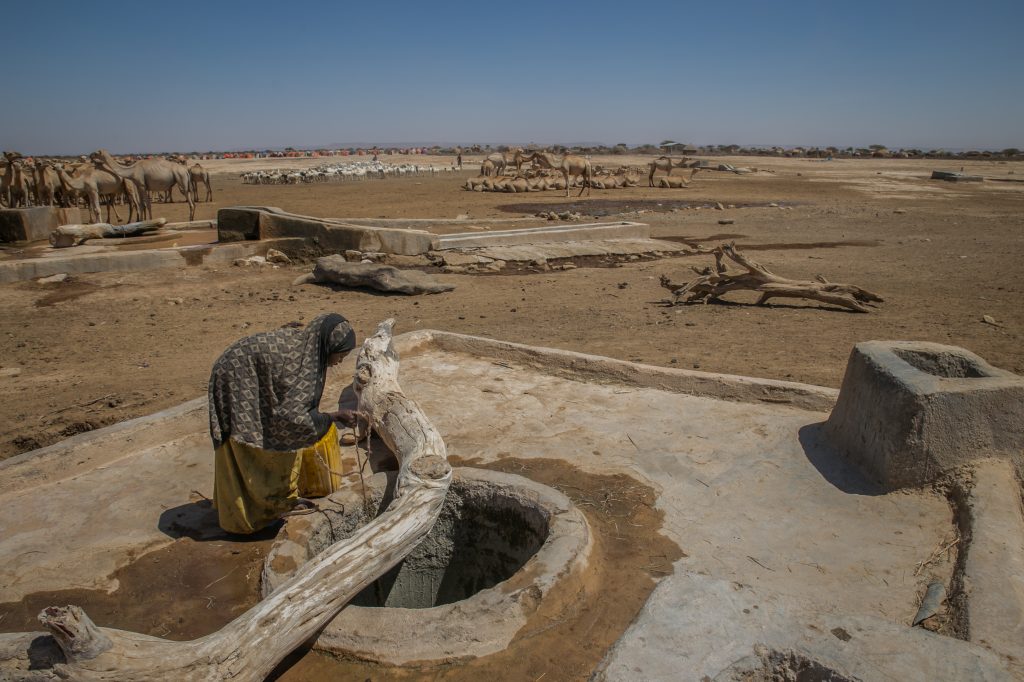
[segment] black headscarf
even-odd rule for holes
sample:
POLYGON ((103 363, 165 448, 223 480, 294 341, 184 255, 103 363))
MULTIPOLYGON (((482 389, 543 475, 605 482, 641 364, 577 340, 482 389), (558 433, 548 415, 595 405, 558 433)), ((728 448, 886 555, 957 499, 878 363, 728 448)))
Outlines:
POLYGON ((288 328, 257 334, 241 339, 227 349, 216 362, 211 373, 209 388, 210 430, 215 447, 219 447, 228 437, 268 450, 293 450, 312 445, 329 430, 332 419, 318 410, 324 387, 329 356, 334 353, 351 351, 356 345, 355 333, 345 318, 337 314, 318 316, 303 329, 288 328))

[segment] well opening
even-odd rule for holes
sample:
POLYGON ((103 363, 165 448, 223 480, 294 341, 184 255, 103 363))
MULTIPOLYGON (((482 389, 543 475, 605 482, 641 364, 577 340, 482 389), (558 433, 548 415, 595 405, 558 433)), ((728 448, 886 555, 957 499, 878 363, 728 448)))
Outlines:
POLYGON ((920 350, 902 349, 893 350, 898 357, 917 369, 926 373, 943 378, 981 378, 987 376, 976 362, 962 355, 949 352, 933 352, 920 350))
MULTIPOLYGON (((549 514, 539 505, 522 496, 510 494, 507 489, 487 482, 457 479, 451 485, 439 519, 425 539, 401 562, 353 598, 350 604, 354 606, 423 609, 461 601, 510 578, 542 547, 548 536, 549 514)), ((330 515, 330 522, 310 539, 310 554, 317 554, 338 537, 351 532, 365 521, 367 514, 330 515)))

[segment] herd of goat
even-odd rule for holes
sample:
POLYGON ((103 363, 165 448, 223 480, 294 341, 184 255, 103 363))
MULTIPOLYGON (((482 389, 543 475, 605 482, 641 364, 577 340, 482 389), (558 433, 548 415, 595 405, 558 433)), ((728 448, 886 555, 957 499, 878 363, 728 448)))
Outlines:
POLYGON ((177 189, 189 205, 189 220, 194 219, 195 205, 199 198, 199 184, 205 185, 205 201, 212 201, 213 195, 208 172, 198 163, 190 166, 184 158, 164 159, 143 159, 129 164, 121 163, 103 149, 73 163, 56 159, 27 159, 17 152, 5 151, 0 169, 0 204, 9 208, 40 206, 78 207, 83 204, 88 209, 91 222, 99 222, 101 204, 107 206, 107 223, 112 215, 120 221, 115 204, 123 203, 129 206, 128 220, 152 218, 153 195, 164 201, 173 201, 173 190, 177 189))
POLYGON ((452 172, 457 169, 450 166, 419 164, 393 164, 376 161, 357 161, 352 163, 323 165, 312 168, 286 171, 277 170, 265 171, 252 171, 241 174, 242 182, 246 184, 294 184, 319 183, 354 180, 381 179, 414 175, 434 175, 452 172))

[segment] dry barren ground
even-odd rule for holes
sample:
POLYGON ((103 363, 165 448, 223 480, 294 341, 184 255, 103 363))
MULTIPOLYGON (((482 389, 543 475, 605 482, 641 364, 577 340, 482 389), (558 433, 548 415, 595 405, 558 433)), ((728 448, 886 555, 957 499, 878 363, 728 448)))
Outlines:
MULTIPOLYGON (((214 217, 219 206, 271 205, 302 214, 343 217, 510 217, 568 205, 586 215, 632 214, 627 217, 650 223, 656 237, 713 245, 730 239, 780 275, 854 283, 886 298, 875 313, 857 314, 799 300, 756 308, 753 296, 738 294, 719 304, 668 308, 660 303, 668 293, 657 285, 659 274, 684 279, 691 266, 711 263, 707 256, 641 261, 610 267, 511 275, 441 275, 458 288, 450 294, 411 298, 289 284, 307 265, 265 270, 205 266, 143 273, 85 275, 61 284, 0 284, 0 458, 41 446, 72 434, 158 410, 204 394, 210 366, 224 347, 240 336, 336 310, 349 317, 363 336, 385 316, 398 316, 401 329, 435 328, 671 366, 839 386, 851 345, 870 338, 926 340, 968 347, 999 367, 1023 374, 1024 286, 1024 183, 951 184, 927 180, 931 169, 958 169, 945 162, 881 160, 832 161, 751 158, 722 160, 776 171, 746 176, 704 172, 686 191, 639 188, 604 192, 568 201, 556 192, 517 195, 464 192, 459 185, 474 172, 328 185, 242 186, 237 174, 258 162, 213 163, 215 202, 201 205, 196 218, 214 217), (694 208, 719 202, 734 209, 694 208)), ((1024 163, 977 162, 964 171, 1007 180, 1024 179, 1024 163)), ((156 205, 156 212, 174 220, 186 217, 183 204, 156 205)), ((310 160, 265 160, 262 166, 314 165, 310 160)), ((594 161, 612 166, 622 159, 611 157, 594 161)))

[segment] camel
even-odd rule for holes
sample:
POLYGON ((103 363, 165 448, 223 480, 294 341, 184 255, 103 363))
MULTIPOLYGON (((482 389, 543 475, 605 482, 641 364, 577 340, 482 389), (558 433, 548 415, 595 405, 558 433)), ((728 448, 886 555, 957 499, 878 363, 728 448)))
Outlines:
POLYGON ((527 158, 532 162, 544 168, 560 169, 565 180, 566 198, 570 192, 570 187, 574 186, 576 176, 582 177, 583 183, 578 197, 586 190, 589 197, 592 184, 592 167, 589 159, 575 155, 565 155, 560 162, 552 154, 545 152, 535 152, 527 158))
POLYGON ((152 203, 149 195, 149 191, 168 192, 176 186, 186 198, 189 205, 189 221, 194 220, 195 212, 195 202, 190 191, 190 178, 188 169, 182 165, 163 159, 144 159, 129 165, 123 165, 117 162, 108 151, 101 149, 90 155, 91 160, 101 169, 127 179, 135 184, 143 201, 144 214, 139 217, 152 219, 152 203))
POLYGON ((3 178, 2 194, 8 208, 16 208, 30 205, 31 186, 28 176, 19 162, 23 157, 19 152, 4 152, 6 172, 3 178))
POLYGON ((121 219, 114 206, 114 199, 123 192, 127 196, 129 207, 128 223, 132 221, 132 214, 141 215, 142 207, 141 197, 137 187, 131 180, 92 166, 83 167, 73 176, 68 174, 62 166, 57 166, 56 172, 65 193, 73 197, 81 196, 87 199, 92 223, 99 223, 99 206, 101 197, 105 198, 107 209, 107 222, 110 222, 111 208, 118 223, 121 219))
POLYGON ((502 175, 507 165, 507 161, 504 154, 499 152, 495 152, 486 157, 483 163, 489 163, 493 166, 495 174, 502 175))
POLYGON ((649 186, 654 188, 654 176, 657 170, 666 171, 667 175, 671 176, 673 168, 685 168, 690 161, 686 156, 677 161, 670 157, 662 156, 649 163, 649 186))
POLYGON ((480 176, 495 176, 499 174, 496 164, 489 158, 487 158, 481 163, 480 176))
POLYGON ((211 202, 213 196, 209 172, 198 163, 188 168, 190 177, 192 190, 196 201, 199 201, 198 190, 198 186, 201 182, 206 188, 206 202, 211 202))
POLYGON ((55 170, 49 163, 42 160, 36 160, 35 166, 36 194, 38 204, 52 206, 57 204, 57 195, 62 189, 60 180, 55 170))
POLYGON ((522 173, 522 164, 531 160, 532 154, 526 154, 521 148, 516 148, 513 152, 512 163, 515 165, 517 174, 522 173))
POLYGON ((658 188, 686 188, 697 173, 699 169, 697 168, 693 168, 688 178, 684 178, 680 176, 664 176, 659 179, 658 188))

